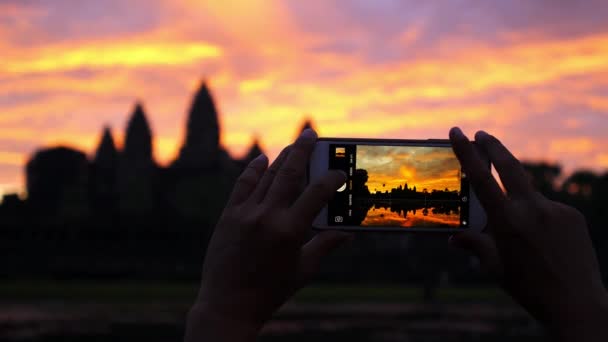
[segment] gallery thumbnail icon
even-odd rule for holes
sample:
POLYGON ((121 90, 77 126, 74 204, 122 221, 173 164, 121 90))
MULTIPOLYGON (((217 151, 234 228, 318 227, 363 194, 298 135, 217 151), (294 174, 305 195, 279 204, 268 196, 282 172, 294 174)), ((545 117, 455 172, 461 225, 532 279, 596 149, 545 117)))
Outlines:
POLYGON ((340 158, 344 158, 346 155, 346 148, 344 147, 336 147, 335 150, 335 157, 340 158))

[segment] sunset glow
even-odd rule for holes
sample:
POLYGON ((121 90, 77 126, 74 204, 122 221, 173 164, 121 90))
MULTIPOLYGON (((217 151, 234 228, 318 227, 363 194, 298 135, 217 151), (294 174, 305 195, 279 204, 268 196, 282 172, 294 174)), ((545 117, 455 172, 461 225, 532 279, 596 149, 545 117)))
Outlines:
POLYGON ((29 54, 17 55, 5 65, 1 71, 11 74, 24 74, 40 72, 59 72, 82 68, 99 69, 116 66, 131 67, 139 67, 147 65, 176 65, 190 63, 205 58, 217 57, 221 55, 221 49, 205 44, 188 43, 184 44, 165 43, 155 44, 141 44, 133 45, 126 43, 116 45, 100 42, 86 46, 56 46, 29 54))
MULTIPOLYGON (((360 2, 275 0, 263 1, 115 0, 101 1, 5 1, 0 2, 0 193, 23 191, 23 168, 30 155, 40 147, 61 144, 79 148, 92 155, 105 125, 111 126, 119 146, 129 116, 136 101, 143 101, 155 138, 155 157, 163 166, 174 159, 182 142, 187 112, 193 93, 203 79, 207 81, 220 111, 221 142, 234 157, 242 157, 256 136, 272 159, 292 139, 305 119, 312 119, 321 136, 415 138, 446 138, 450 126, 460 125, 471 137, 478 128, 494 133, 521 159, 559 161, 568 172, 580 167, 600 171, 608 167, 608 6, 601 1, 553 3, 549 2, 472 1, 456 2, 378 1, 360 2)), ((412 170, 402 169, 404 178, 412 170)))
POLYGON ((394 212, 389 209, 380 207, 378 208, 373 207, 369 211, 365 219, 361 224, 363 226, 380 226, 403 227, 420 227, 424 225, 447 226, 458 226, 460 222, 458 215, 437 214, 431 215, 424 215, 423 209, 419 209, 411 211, 401 211, 400 213, 394 212))
POLYGON ((367 170, 368 178, 366 185, 371 193, 390 191, 395 188, 402 187, 407 183, 408 188, 416 187, 419 193, 425 189, 429 192, 436 190, 460 191, 459 164, 454 154, 450 148, 440 147, 388 146, 357 145, 357 169, 367 170))

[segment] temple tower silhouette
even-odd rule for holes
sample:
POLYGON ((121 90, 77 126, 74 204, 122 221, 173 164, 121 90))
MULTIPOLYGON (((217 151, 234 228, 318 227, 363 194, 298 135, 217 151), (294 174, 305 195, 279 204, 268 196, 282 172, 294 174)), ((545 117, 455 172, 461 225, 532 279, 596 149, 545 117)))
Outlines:
POLYGON ((208 168, 217 166, 220 149, 219 141, 220 139, 220 129, 218 121, 218 116, 215 104, 206 83, 203 81, 195 95, 190 108, 187 123, 184 143, 181 149, 178 157, 172 167, 185 168, 208 168))
POLYGON ((245 155, 241 161, 244 167, 247 165, 261 154, 263 153, 263 151, 260 146, 259 143, 259 139, 255 138, 247 153, 245 155))
POLYGON ((189 110, 184 141, 177 158, 166 172, 167 188, 167 206, 171 208, 181 217, 191 222, 198 222, 205 223, 211 226, 222 211, 222 205, 227 199, 233 184, 241 169, 239 161, 234 160, 220 144, 220 129, 218 119, 218 113, 212 96, 206 83, 203 81, 194 96, 189 110))
POLYGON ((118 159, 118 153, 112 133, 110 127, 105 127, 103 131, 102 136, 94 157, 93 162, 97 167, 104 169, 115 169, 117 165, 118 159))
POLYGON ((148 214, 153 210, 155 201, 154 190, 156 171, 156 165, 153 158, 152 143, 152 133, 142 105, 141 103, 137 103, 129 121, 127 126, 124 149, 120 156, 118 172, 119 206, 121 213, 128 216, 139 216, 148 214))
POLYGON ((126 133, 123 155, 123 159, 127 160, 131 165, 146 166, 153 164, 152 151, 152 133, 142 105, 141 103, 137 103, 133 113, 128 123, 126 133))
POLYGON ((105 215, 113 213, 116 207, 118 198, 117 179, 119 156, 110 127, 105 127, 103 131, 101 139, 93 159, 91 171, 91 200, 96 212, 100 214, 105 215))

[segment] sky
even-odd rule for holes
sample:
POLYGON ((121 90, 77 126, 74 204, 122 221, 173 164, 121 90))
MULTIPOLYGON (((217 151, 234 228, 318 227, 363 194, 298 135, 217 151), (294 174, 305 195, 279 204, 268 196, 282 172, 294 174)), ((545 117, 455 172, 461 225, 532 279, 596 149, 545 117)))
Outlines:
POLYGON ((460 191, 460 165, 451 148, 441 147, 385 146, 357 145, 356 168, 366 170, 368 174, 368 180, 366 184, 371 193, 389 191, 394 188, 407 185, 410 189, 415 186, 418 192, 428 189, 426 191, 439 190, 460 191))
POLYGON ((155 137, 155 156, 162 165, 172 160, 180 147, 191 96, 202 80, 209 82, 219 108, 223 144, 234 157, 241 157, 256 136, 272 159, 289 142, 305 119, 312 118, 321 136, 415 138, 445 138, 450 127, 458 124, 469 135, 482 128, 498 136, 520 159, 560 162, 567 172, 583 167, 597 171, 608 169, 608 19, 608 1, 536 0, 362 1, 297 0, 205 1, 183 0, 0 0, 0 193, 23 192, 23 167, 32 153, 43 146, 68 145, 93 153, 105 124, 111 127, 120 145, 129 114, 138 99, 144 103, 155 137))

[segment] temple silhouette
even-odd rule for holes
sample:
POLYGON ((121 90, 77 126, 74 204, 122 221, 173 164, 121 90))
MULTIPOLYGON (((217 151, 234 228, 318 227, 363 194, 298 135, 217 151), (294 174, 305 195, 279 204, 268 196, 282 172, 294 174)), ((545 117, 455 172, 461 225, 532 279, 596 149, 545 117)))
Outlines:
POLYGON ((385 208, 406 217, 408 212, 413 212, 415 215, 416 210, 427 210, 431 208, 433 213, 443 214, 458 213, 460 206, 460 194, 458 190, 450 190, 446 187, 444 190, 434 189, 429 190, 424 188, 419 191, 415 185, 410 187, 407 182, 396 187, 382 191, 375 188, 371 193, 367 184, 369 177, 368 171, 364 169, 355 169, 353 179, 353 192, 355 211, 354 209, 352 218, 353 222, 358 225, 362 223, 366 217, 369 210, 374 207, 379 208, 385 208))
POLYGON ((124 149, 118 150, 111 129, 105 126, 93 158, 89 161, 84 153, 67 147, 54 147, 36 152, 26 166, 27 206, 39 221, 59 223, 91 219, 109 221, 118 219, 149 220, 161 217, 212 224, 219 214, 235 179, 249 162, 263 152, 256 139, 243 159, 233 159, 220 144, 220 130, 217 110, 211 94, 206 84, 202 82, 194 97, 189 110, 184 140, 176 159, 164 168, 159 166, 153 156, 153 137, 143 104, 139 102, 135 104, 126 129, 124 149))
MULTIPOLYGON (((198 280, 208 240, 236 179, 248 163, 262 152, 257 137, 242 158, 232 158, 221 145, 218 115, 213 96, 203 81, 190 104, 183 141, 174 160, 163 168, 154 160, 153 135, 142 102, 135 103, 127 123, 123 148, 117 148, 112 130, 107 126, 102 129, 98 146, 89 160, 84 152, 62 146, 39 149, 24 167, 28 197, 24 200, 14 193, 5 195, 0 206, 0 276, 6 279, 24 277, 77 278, 142 278, 198 280)), ((412 281, 424 283, 426 288, 436 286, 439 273, 449 273, 450 279, 464 279, 468 282, 482 281, 465 253, 456 254, 446 249, 444 238, 422 235, 388 235, 368 233, 358 235, 353 244, 324 262, 318 279, 348 283, 369 281, 412 281)), ((549 198, 575 206, 586 216, 605 278, 608 283, 608 216, 605 207, 608 202, 608 172, 600 175, 584 170, 576 171, 559 184, 562 170, 557 164, 524 163, 533 185, 549 198)), ((419 208, 400 204, 394 199, 413 200, 424 198, 447 202, 457 197, 458 193, 449 189, 426 192, 410 184, 391 189, 367 189, 368 173, 359 168, 355 174, 355 190, 362 199, 361 221, 372 203, 403 214, 419 208)), ((430 210, 454 211, 458 209, 443 204, 430 210)), ((314 126, 308 121, 301 126, 301 130, 314 126)))

